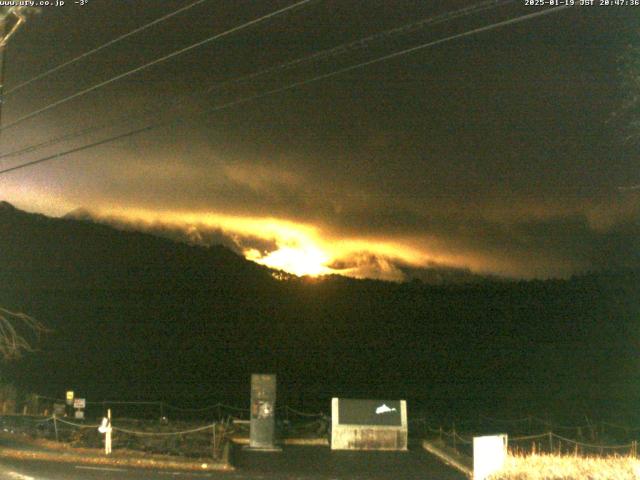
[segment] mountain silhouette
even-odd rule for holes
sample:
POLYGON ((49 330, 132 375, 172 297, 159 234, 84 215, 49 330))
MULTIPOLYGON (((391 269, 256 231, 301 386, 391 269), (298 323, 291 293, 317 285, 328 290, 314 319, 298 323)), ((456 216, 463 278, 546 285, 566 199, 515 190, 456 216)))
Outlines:
MULTIPOLYGON (((238 239, 236 235, 231 235, 216 227, 190 224, 186 226, 157 222, 148 223, 111 215, 101 215, 88 209, 80 207, 69 212, 62 218, 87 221, 114 227, 119 230, 149 233, 156 236, 193 245, 207 246, 222 245, 240 255, 247 248, 238 244, 238 239)), ((459 284, 482 283, 489 281, 500 281, 499 277, 473 273, 468 269, 435 264, 422 267, 418 267, 401 264, 394 265, 398 272, 399 276, 404 276, 405 281, 418 281, 434 285, 447 284, 459 284)), ((255 238, 248 238, 249 248, 271 251, 278 248, 276 243, 255 238)), ((370 266, 371 274, 385 269, 380 264, 380 259, 373 255, 365 255, 358 260, 370 266)), ((355 266, 347 262, 338 261, 329 267, 339 270, 355 266)), ((280 271, 278 276, 286 278, 292 276, 280 271)))
POLYGON ((430 285, 420 282, 396 283, 331 276, 316 279, 287 276, 276 279, 272 270, 248 261, 225 247, 190 245, 140 232, 125 231, 84 220, 51 218, 21 211, 0 201, 0 306, 34 315, 52 330, 38 345, 38 351, 3 367, 3 375, 28 391, 59 397, 68 387, 93 401, 109 398, 163 400, 189 406, 210 398, 247 405, 250 373, 269 372, 278 374, 279 401, 293 405, 326 406, 330 396, 409 399, 411 408, 444 415, 496 412, 551 411, 585 416, 612 412, 633 416, 640 394, 634 380, 638 343, 637 323, 640 316, 640 272, 602 272, 561 280, 505 282, 489 280, 475 284, 430 285))

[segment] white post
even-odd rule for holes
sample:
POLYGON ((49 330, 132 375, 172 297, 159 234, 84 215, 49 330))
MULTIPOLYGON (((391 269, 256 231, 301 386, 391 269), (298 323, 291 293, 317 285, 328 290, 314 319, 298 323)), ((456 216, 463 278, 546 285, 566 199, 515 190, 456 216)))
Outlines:
POLYGON ((108 409, 107 416, 103 418, 100 427, 98 428, 99 432, 105 434, 105 454, 110 455, 112 451, 112 436, 111 415, 111 411, 112 410, 108 409))
POLYGON ((111 454, 112 450, 112 436, 111 415, 111 409, 108 409, 108 424, 106 432, 105 445, 105 452, 107 455, 111 454))

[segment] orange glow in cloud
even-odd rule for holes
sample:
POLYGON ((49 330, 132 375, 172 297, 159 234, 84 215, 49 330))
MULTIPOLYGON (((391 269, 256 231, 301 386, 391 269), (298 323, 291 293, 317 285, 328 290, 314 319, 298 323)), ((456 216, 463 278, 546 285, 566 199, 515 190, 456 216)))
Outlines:
POLYGON ((306 245, 308 246, 294 247, 284 246, 263 256, 258 253, 256 257, 256 250, 252 249, 244 253, 246 258, 260 264, 300 276, 308 275, 314 276, 337 273, 325 265, 330 261, 326 253, 319 249, 306 245))
POLYGON ((382 239, 338 238, 326 236, 315 226, 281 219, 264 217, 245 217, 202 212, 161 211, 137 209, 104 208, 96 211, 98 217, 110 217, 133 221, 169 225, 185 229, 200 226, 220 229, 232 238, 237 235, 248 236, 272 242, 278 247, 271 251, 260 251, 254 248, 247 248, 243 253, 247 259, 274 269, 282 270, 300 276, 306 275, 313 276, 336 274, 357 277, 373 277, 390 280, 402 280, 402 273, 392 266, 391 260, 414 266, 427 266, 434 263, 453 266, 465 266, 466 259, 443 255, 436 255, 422 250, 409 242, 391 241, 382 239), (382 258, 377 272, 361 269, 356 263, 350 264, 351 259, 373 254, 382 258), (330 266, 337 262, 345 262, 348 266, 338 269, 330 266))
MULTIPOLYGON (((200 227, 219 229, 231 238, 241 236, 252 237, 275 244, 276 250, 262 251, 249 247, 243 251, 245 258, 265 266, 300 276, 313 276, 337 274, 361 278, 376 278, 399 281, 403 279, 403 274, 393 265, 397 262, 418 267, 436 264, 458 267, 481 267, 463 256, 436 254, 418 239, 345 238, 337 234, 325 232, 313 225, 276 218, 229 215, 204 211, 186 211, 154 209, 128 208, 108 206, 88 208, 97 218, 108 222, 110 218, 134 223, 161 224, 176 227, 186 232, 195 231, 200 227), (372 256, 377 257, 375 266, 361 264, 357 259, 365 259, 372 256)), ((30 186, 28 182, 16 183, 5 182, 2 186, 7 199, 15 202, 17 207, 54 216, 61 215, 74 209, 75 205, 54 192, 42 196, 41 187, 36 181, 30 186)))
POLYGON ((133 221, 143 221, 150 224, 161 223, 178 227, 201 226, 220 229, 230 236, 239 235, 255 237, 260 239, 274 242, 278 248, 270 252, 261 252, 253 248, 246 249, 243 253, 247 259, 271 268, 282 270, 300 276, 307 275, 314 276, 337 273, 326 265, 332 261, 331 254, 322 247, 318 230, 312 226, 273 218, 243 217, 203 212, 152 211, 139 209, 102 209, 97 212, 99 217, 113 217, 133 221))

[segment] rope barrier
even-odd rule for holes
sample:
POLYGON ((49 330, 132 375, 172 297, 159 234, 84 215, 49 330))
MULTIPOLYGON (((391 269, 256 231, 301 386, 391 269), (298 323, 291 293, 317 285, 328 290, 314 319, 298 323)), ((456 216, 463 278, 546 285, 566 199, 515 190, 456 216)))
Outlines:
POLYGON ((218 408, 230 410, 239 411, 249 412, 251 409, 238 407, 231 405, 226 404, 219 402, 215 404, 203 407, 179 407, 169 404, 162 402, 158 402, 163 406, 171 410, 181 411, 188 412, 202 412, 218 408))
POLYGON ((548 435, 554 437, 560 440, 587 448, 606 449, 623 449, 631 448, 634 444, 616 445, 600 445, 588 444, 584 443, 571 439, 566 438, 558 435, 550 431, 548 435))
POLYGON ((96 425, 91 424, 87 425, 88 424, 80 424, 61 419, 57 417, 54 417, 56 421, 61 423, 66 424, 77 427, 78 428, 97 428, 101 425, 95 424, 96 425))
MULTIPOLYGON (((154 405, 172 410, 190 412, 201 412, 220 408, 232 410, 249 412, 251 409, 233 406, 219 402, 210 406, 190 408, 191 407, 180 407, 161 401, 132 401, 110 400, 104 400, 100 401, 87 401, 86 405, 154 405)), ((41 395, 36 395, 37 398, 65 404, 65 400, 55 398, 41 395)), ((304 414, 304 412, 295 412, 299 414, 304 414)), ((284 408, 290 408, 285 406, 284 408)))
MULTIPOLYGON (((539 439, 543 438, 548 439, 554 438, 567 443, 588 449, 611 450, 634 449, 635 443, 616 445, 592 444, 582 442, 559 435, 551 431, 541 434, 513 437, 509 437, 509 441, 515 442, 539 439)), ((430 427, 426 427, 430 432, 439 434, 449 438, 452 438, 464 444, 469 444, 473 443, 473 439, 468 439, 461 436, 456 432, 449 432, 443 429, 437 429, 430 427)))
MULTIPOLYGON (((624 450, 636 448, 637 442, 626 444, 616 445, 594 444, 583 442, 557 434, 552 431, 546 433, 513 437, 508 438, 512 442, 517 442, 548 438, 550 443, 553 438, 578 447, 603 451, 624 450)), ((174 436, 195 433, 215 428, 218 424, 214 423, 185 430, 168 432, 146 432, 113 426, 113 431, 118 431, 127 434, 139 436, 174 436)), ((466 438, 455 431, 448 431, 442 428, 434 428, 428 424, 425 418, 417 418, 413 421, 424 423, 426 430, 448 438, 454 442, 468 445, 473 443, 473 438, 466 438)), ((43 419, 33 421, 37 424, 44 424, 52 421, 82 429, 100 427, 96 424, 82 424, 59 418, 54 415, 43 419)), ((249 410, 219 403, 205 408, 209 409, 219 407, 239 411, 245 411, 249 410)), ((285 405, 285 409, 302 416, 322 416, 323 414, 313 414, 300 411, 285 405)), ((603 425, 630 430, 618 425, 607 422, 599 422, 603 425)), ((145 404, 157 404, 160 402, 145 402, 145 404)), ((228 419, 235 418, 229 414, 228 419)), ((112 402, 115 403, 129 403, 127 402, 112 402)), ((582 427, 571 427, 577 429, 582 427)))
POLYGON ((179 407, 169 404, 165 404, 161 404, 171 410, 181 411, 186 412, 202 412, 212 410, 218 408, 227 407, 221 403, 216 403, 216 404, 204 407, 191 408, 189 407, 179 407))
MULTIPOLYGON (((480 414, 479 419, 501 424, 516 425, 528 422, 530 424, 534 422, 546 426, 552 431, 556 430, 575 431, 579 436, 582 431, 592 431, 599 428, 603 431, 607 428, 616 429, 629 434, 640 431, 640 427, 630 427, 606 421, 602 421, 592 424, 570 426, 558 424, 532 415, 525 417, 510 419, 493 417, 488 415, 480 414)), ((205 412, 217 409, 248 413, 251 409, 238 407, 220 402, 202 407, 182 407, 166 403, 162 401, 134 401, 105 400, 101 401, 87 401, 86 405, 152 405, 180 412, 205 412)), ((319 418, 326 416, 323 412, 306 412, 284 405, 277 408, 302 417, 319 418)), ((423 424, 428 428, 428 423, 425 417, 410 419, 408 423, 423 424)), ((43 395, 34 395, 38 398, 59 403, 67 403, 63 400, 43 395)), ((514 441, 518 439, 535 438, 536 434, 532 436, 513 437, 514 441)), ((455 421, 458 426, 464 422, 455 421)), ((50 420, 42 420, 41 423, 45 423, 50 420)), ((431 427, 429 431, 436 432, 431 427)), ((220 410, 219 415, 223 415, 220 410)))
MULTIPOLYGON (((215 427, 215 423, 187 430, 170 432, 147 432, 131 430, 119 427, 112 426, 112 430, 134 435, 143 436, 167 436, 188 434, 211 429, 215 427)), ((56 421, 79 428, 97 428, 101 425, 87 425, 75 423, 60 419, 56 417, 56 421)))
POLYGON ((142 436, 165 436, 182 435, 207 430, 215 428, 216 423, 204 426, 182 431, 168 432, 160 432, 156 433, 152 432, 148 432, 136 431, 113 426, 112 429, 113 431, 117 431, 133 435, 142 436))
POLYGON ((542 434, 532 435, 516 437, 509 437, 508 440, 511 441, 520 441, 531 440, 544 437, 547 438, 549 437, 549 433, 544 433, 542 434))
POLYGON ((45 419, 37 420, 33 420, 33 423, 40 424, 48 423, 48 422, 52 421, 54 417, 52 416, 49 417, 45 419))
POLYGON ((157 401, 117 401, 106 400, 102 401, 87 401, 86 404, 97 405, 154 405, 159 406, 163 405, 163 402, 157 401))
POLYGON ((600 421, 593 424, 571 425, 561 425, 533 416, 515 419, 502 419, 481 414, 480 413, 479 418, 499 423, 512 424, 522 423, 526 421, 539 423, 556 430, 583 430, 594 429, 605 426, 621 430, 628 433, 640 431, 640 427, 630 427, 605 421, 600 421))

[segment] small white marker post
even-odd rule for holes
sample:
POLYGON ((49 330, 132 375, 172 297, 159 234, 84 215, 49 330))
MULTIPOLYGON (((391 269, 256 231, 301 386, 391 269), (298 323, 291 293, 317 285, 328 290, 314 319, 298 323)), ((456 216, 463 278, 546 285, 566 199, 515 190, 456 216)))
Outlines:
POLYGON ((108 409, 107 416, 103 418, 100 427, 98 427, 99 432, 105 434, 105 454, 110 455, 112 451, 112 436, 111 415, 111 411, 112 410, 108 409))

